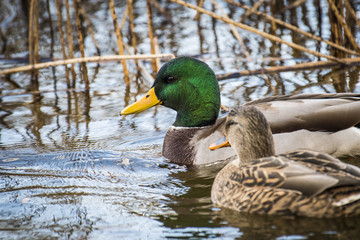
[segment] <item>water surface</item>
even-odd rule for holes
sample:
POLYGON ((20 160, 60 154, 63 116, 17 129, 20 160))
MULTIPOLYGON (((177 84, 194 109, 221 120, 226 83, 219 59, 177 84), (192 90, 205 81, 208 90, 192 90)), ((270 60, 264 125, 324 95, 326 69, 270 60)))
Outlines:
MULTIPOLYGON (((162 239, 166 238, 211 239, 356 239, 359 235, 360 218, 318 219, 291 217, 255 216, 218 208, 211 203, 210 196, 211 185, 216 174, 222 166, 211 166, 204 168, 188 168, 170 163, 161 156, 162 143, 165 132, 175 119, 175 112, 161 106, 150 109, 140 114, 120 117, 119 112, 128 104, 137 100, 149 89, 151 83, 137 74, 135 64, 130 62, 131 86, 127 89, 123 82, 122 66, 117 62, 87 63, 90 82, 90 92, 85 91, 82 77, 77 65, 77 85, 75 89, 67 90, 64 67, 42 69, 39 74, 39 94, 22 94, 26 88, 31 89, 29 73, 17 73, 0 79, 0 239, 162 239)), ((193 20, 195 12, 175 4, 160 1, 171 16, 171 22, 159 10, 153 9, 155 34, 158 38, 161 52, 199 57, 211 66, 217 74, 264 67, 286 65, 319 59, 240 30, 251 59, 247 60, 244 50, 230 32, 228 25, 204 15, 198 22, 193 20)), ((339 92, 360 92, 359 69, 355 68, 320 69, 241 77, 220 82, 222 104, 230 108, 250 100, 278 94, 339 92)), ((27 58, 27 26, 21 6, 4 1, 1 25, 6 37, 1 46, 5 46, 2 51, 0 69, 21 65, 27 58)), ((308 1, 303 5, 278 17, 328 39, 330 34, 326 8, 318 9, 316 3, 326 7, 326 1, 308 1)), ((89 1, 85 8, 92 24, 103 55, 117 54, 117 46, 107 2, 89 1)), ((54 50, 51 51, 50 28, 44 2, 40 1, 41 15, 40 21, 42 34, 40 54, 45 60, 52 55, 57 58, 62 58, 58 37, 55 38, 54 50)), ((145 1, 135 1, 135 23, 139 52, 150 53, 145 1)), ((314 43, 279 27, 275 31, 278 36, 330 54, 326 45, 314 43)), ((270 31, 272 27, 253 15, 246 23, 265 31, 270 31)), ((233 19, 239 19, 244 12, 219 0, 221 5, 233 19)), ((96 55, 96 49, 86 34, 86 56, 96 55)), ((57 34, 55 7, 51 4, 52 21, 57 34)), ((121 2, 116 4, 119 16, 124 12, 125 4, 121 2)), ((360 157, 343 159, 359 166, 360 157)), ((266 3, 260 10, 271 13, 270 5, 266 3)), ((150 62, 144 61, 145 67, 151 72, 150 62)), ((126 23, 123 31, 126 40, 128 27, 126 23)), ((212 9, 210 2, 205 1, 205 8, 212 9)), ((354 35, 359 39, 359 32, 355 30, 354 35)))

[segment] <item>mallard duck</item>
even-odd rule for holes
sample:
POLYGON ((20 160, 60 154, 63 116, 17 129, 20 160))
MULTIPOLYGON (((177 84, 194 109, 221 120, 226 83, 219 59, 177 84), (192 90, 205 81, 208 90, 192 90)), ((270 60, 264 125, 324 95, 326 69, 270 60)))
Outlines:
MULTIPOLYGON (((190 165, 205 164, 219 161, 235 159, 236 153, 230 147, 211 152, 208 148, 209 144, 223 135, 224 118, 218 118, 220 107, 220 94, 218 82, 213 71, 205 62, 189 57, 179 57, 169 61, 163 65, 157 74, 154 84, 145 96, 121 111, 121 115, 138 113, 146 109, 160 104, 170 108, 177 112, 176 120, 166 133, 163 146, 163 156, 174 163, 190 165)), ((246 103, 257 107, 264 113, 269 122, 274 134, 276 153, 282 153, 300 148, 306 148, 318 150, 337 156, 360 153, 360 130, 352 126, 360 123, 360 94, 343 93, 345 94, 312 94, 276 96, 261 99, 246 103)))
POLYGON ((226 143, 209 147, 213 150, 229 143, 236 150, 238 158, 225 166, 217 175, 212 186, 211 199, 215 204, 242 212, 261 214, 295 215, 313 217, 330 217, 351 216, 360 214, 360 168, 344 163, 328 154, 309 150, 299 150, 274 156, 275 152, 273 137, 269 126, 264 115, 253 106, 244 106, 230 112, 226 118, 225 127, 226 143))

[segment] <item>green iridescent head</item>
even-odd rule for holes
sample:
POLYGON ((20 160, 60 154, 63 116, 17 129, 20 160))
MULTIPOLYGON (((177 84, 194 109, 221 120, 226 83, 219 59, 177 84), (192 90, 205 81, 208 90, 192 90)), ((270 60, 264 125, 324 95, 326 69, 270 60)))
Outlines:
POLYGON ((204 126, 212 124, 217 120, 220 107, 220 94, 218 82, 213 72, 208 65, 201 61, 187 57, 179 57, 168 62, 161 68, 157 75, 153 86, 155 90, 155 94, 164 106, 174 109, 177 113, 176 122, 175 120, 174 126, 183 126, 187 127, 204 126))
MULTIPOLYGON (((171 60, 162 66, 157 75, 152 88, 143 99, 134 104, 138 106, 140 101, 151 101, 153 93, 157 99, 153 101, 146 108, 159 104, 161 104, 177 111, 177 115, 176 120, 173 125, 185 127, 199 127, 213 124, 217 119, 220 107, 220 93, 218 83, 214 73, 206 63, 189 57, 180 57, 171 60)), ((128 114, 135 113, 134 106, 132 105, 122 111, 122 114, 128 114)), ((141 111, 145 109, 141 108, 141 111)))

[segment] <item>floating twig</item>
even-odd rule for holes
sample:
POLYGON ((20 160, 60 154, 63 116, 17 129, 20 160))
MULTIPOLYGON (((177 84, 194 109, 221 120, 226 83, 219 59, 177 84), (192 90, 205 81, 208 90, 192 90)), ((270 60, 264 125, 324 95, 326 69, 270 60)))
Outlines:
POLYGON ((69 64, 80 63, 94 62, 111 61, 122 61, 138 59, 142 59, 163 58, 172 58, 176 57, 172 54, 158 54, 154 55, 119 55, 99 56, 85 57, 62 60, 53 61, 49 62, 35 64, 33 65, 29 65, 18 67, 13 68, 0 71, 0 75, 4 75, 18 72, 22 72, 27 71, 36 70, 44 68, 52 67, 69 64))

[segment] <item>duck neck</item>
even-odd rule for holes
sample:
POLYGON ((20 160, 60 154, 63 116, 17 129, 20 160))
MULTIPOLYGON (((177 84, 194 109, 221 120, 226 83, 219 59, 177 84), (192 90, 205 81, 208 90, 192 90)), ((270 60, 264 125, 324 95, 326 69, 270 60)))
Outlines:
POLYGON ((259 129, 253 129, 252 134, 245 132, 243 132, 234 139, 234 137, 231 139, 229 138, 231 146, 234 146, 241 163, 246 163, 254 159, 272 156, 275 155, 275 151, 273 137, 269 127, 266 132, 262 131, 256 131, 259 129), (231 140, 235 141, 232 144, 231 140))
POLYGON ((173 125, 179 127, 200 127, 212 125, 215 123, 218 117, 219 109, 220 108, 213 104, 197 104, 197 106, 190 107, 190 104, 185 107, 177 110, 177 114, 176 119, 173 125))
POLYGON ((244 145, 240 145, 236 150, 238 157, 239 158, 241 163, 243 164, 255 159, 272 156, 275 154, 274 147, 273 145, 269 145, 265 146, 257 145, 247 146, 249 144, 244 145))

